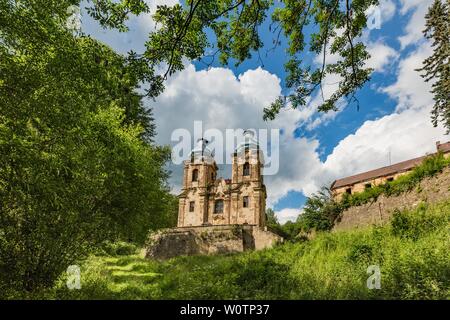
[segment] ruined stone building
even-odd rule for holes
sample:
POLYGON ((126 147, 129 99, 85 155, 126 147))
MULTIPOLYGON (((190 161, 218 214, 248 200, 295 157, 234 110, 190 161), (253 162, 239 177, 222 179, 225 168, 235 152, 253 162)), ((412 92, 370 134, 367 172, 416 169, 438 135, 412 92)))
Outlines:
MULTIPOLYGON (((340 200, 345 193, 350 194, 364 191, 365 189, 391 181, 395 180, 399 177, 412 171, 417 165, 421 164, 426 157, 431 155, 427 155, 405 161, 388 166, 369 171, 340 179, 334 181, 331 186, 331 190, 334 198, 340 200)), ((443 153, 445 157, 450 157, 450 142, 444 143, 437 142, 436 144, 437 152, 443 153)))
POLYGON ((244 131, 244 143, 239 144, 232 156, 232 174, 231 179, 218 178, 218 168, 212 152, 208 147, 208 141, 201 138, 184 164, 183 186, 179 199, 179 207, 177 228, 167 229, 151 235, 145 254, 147 258, 165 259, 180 255, 214 254, 218 253, 241 252, 247 250, 256 250, 266 248, 283 241, 283 238, 267 229, 265 212, 266 190, 263 179, 264 156, 252 131, 244 131))
POLYGON ((211 152, 207 146, 208 142, 204 139, 200 139, 196 148, 192 150, 190 159, 184 161, 184 174, 182 191, 179 197, 179 204, 178 227, 215 225, 246 224, 263 227, 265 223, 265 212, 266 190, 263 180, 262 172, 263 162, 263 155, 251 131, 246 131, 244 136, 245 142, 240 144, 232 156, 232 175, 231 179, 216 178, 218 169, 211 152))

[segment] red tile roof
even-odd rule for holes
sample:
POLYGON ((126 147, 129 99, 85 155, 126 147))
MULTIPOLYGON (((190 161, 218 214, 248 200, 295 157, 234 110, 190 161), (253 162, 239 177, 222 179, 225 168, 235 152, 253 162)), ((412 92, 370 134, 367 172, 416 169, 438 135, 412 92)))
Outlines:
MULTIPOLYGON (((336 180, 332 183, 331 188, 332 190, 343 187, 352 185, 357 183, 374 179, 381 177, 384 177, 411 170, 416 166, 420 164, 428 155, 405 161, 392 165, 380 168, 344 178, 336 180)), ((438 141, 436 145, 438 152, 450 153, 450 142, 442 143, 442 144, 438 141)))
POLYGON ((337 180, 332 184, 331 189, 333 190, 338 188, 355 184, 361 182, 374 179, 381 177, 392 175, 410 170, 421 163, 427 156, 423 156, 421 157, 415 158, 392 165, 380 168, 362 173, 337 180))
POLYGON ((447 143, 440 144, 440 142, 437 142, 437 147, 438 151, 440 151, 444 153, 446 153, 450 152, 450 142, 445 142, 447 143))

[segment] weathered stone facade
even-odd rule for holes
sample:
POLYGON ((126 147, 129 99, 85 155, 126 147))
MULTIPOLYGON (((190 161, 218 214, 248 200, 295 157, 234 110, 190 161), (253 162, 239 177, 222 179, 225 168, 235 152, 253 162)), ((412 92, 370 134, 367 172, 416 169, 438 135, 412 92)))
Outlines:
POLYGON ((249 225, 223 225, 225 226, 193 227, 188 227, 163 230, 154 234, 150 238, 145 254, 145 258, 162 259, 167 259, 182 255, 207 255, 225 253, 241 252, 249 250, 257 250, 273 246, 274 244, 283 240, 282 238, 265 229, 249 225))
POLYGON ((415 189, 397 196, 393 196, 387 197, 383 195, 379 197, 376 201, 359 206, 352 207, 342 213, 341 218, 335 223, 334 231, 345 230, 366 227, 372 225, 381 225, 389 221, 395 209, 412 209, 422 202, 430 203, 430 204, 446 200, 450 198, 450 168, 445 168, 443 172, 434 177, 424 179, 415 189))
POLYGON ((210 254, 229 252, 240 252, 246 250, 270 247, 283 239, 265 228, 266 218, 265 212, 266 190, 263 180, 262 170, 264 162, 263 155, 252 131, 245 131, 244 136, 244 142, 240 144, 232 156, 232 179, 217 178, 218 168, 214 160, 212 153, 207 147, 207 140, 199 139, 197 147, 192 150, 190 159, 184 162, 184 171, 182 192, 179 196, 179 207, 177 228, 167 230, 151 235, 146 251, 146 257, 151 258, 163 259, 181 255, 210 254))
POLYGON ((192 158, 184 162, 184 172, 183 187, 179 199, 178 227, 186 227, 208 225, 218 225, 245 224, 261 226, 265 226, 265 210, 266 190, 263 180, 262 172, 263 160, 257 144, 251 144, 247 147, 243 146, 233 154, 232 171, 232 179, 217 179, 217 166, 206 146, 205 140, 201 140, 198 149, 194 149, 192 158), (196 154, 201 147, 202 155, 196 154))

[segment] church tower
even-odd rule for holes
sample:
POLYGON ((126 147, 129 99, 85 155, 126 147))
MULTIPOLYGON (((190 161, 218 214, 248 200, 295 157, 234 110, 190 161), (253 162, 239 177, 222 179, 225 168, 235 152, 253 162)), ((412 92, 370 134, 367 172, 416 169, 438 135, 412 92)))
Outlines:
POLYGON ((164 232, 152 234, 150 243, 146 251, 146 258, 152 258, 165 259, 180 255, 211 254, 233 252, 242 252, 248 250, 258 250, 270 247, 277 243, 282 242, 283 238, 269 230, 265 225, 265 211, 266 189, 264 185, 262 172, 264 159, 254 132, 247 130, 244 134, 244 141, 238 145, 232 155, 232 179, 217 178, 218 169, 213 154, 207 145, 208 141, 204 139, 199 139, 196 146, 191 152, 189 158, 184 161, 184 170, 182 191, 179 196, 179 210, 177 228, 169 229, 164 232))
POLYGON ((263 181, 262 171, 264 164, 264 160, 263 153, 260 149, 258 142, 255 138, 255 133, 250 130, 244 130, 244 140, 237 148, 233 155, 232 168, 232 205, 235 213, 233 221, 237 224, 252 224, 260 226, 265 226, 265 212, 266 190, 263 181))
POLYGON ((244 141, 237 148, 232 156, 232 179, 217 178, 218 168, 211 151, 207 146, 208 141, 204 139, 199 139, 195 148, 191 151, 190 158, 184 162, 184 168, 183 187, 179 199, 178 227, 208 226, 215 225, 251 225, 261 227, 265 227, 265 209, 266 191, 263 181, 262 171, 264 162, 263 155, 253 131, 247 130, 244 134, 244 141))
POLYGON ((179 203, 178 226, 201 225, 207 223, 208 217, 208 187, 215 181, 218 168, 214 160, 212 152, 207 147, 208 140, 202 138, 197 141, 196 147, 191 151, 189 160, 184 161, 184 171, 182 192, 179 197, 179 203))

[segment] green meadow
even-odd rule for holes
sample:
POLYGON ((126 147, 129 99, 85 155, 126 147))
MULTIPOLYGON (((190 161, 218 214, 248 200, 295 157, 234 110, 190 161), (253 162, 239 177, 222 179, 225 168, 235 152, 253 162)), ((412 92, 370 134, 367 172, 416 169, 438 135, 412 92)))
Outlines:
POLYGON ((390 223, 383 226, 345 232, 319 233, 315 239, 301 242, 287 242, 266 250, 227 255, 179 257, 164 261, 145 260, 140 253, 141 249, 125 243, 115 243, 96 255, 91 256, 81 263, 81 290, 67 290, 65 275, 61 277, 54 288, 36 294, 27 298, 70 299, 450 299, 450 201, 433 206, 429 206, 423 203, 414 210, 395 213, 390 223), (380 273, 380 289, 368 289, 367 282, 373 271, 368 266, 378 266, 380 273))

